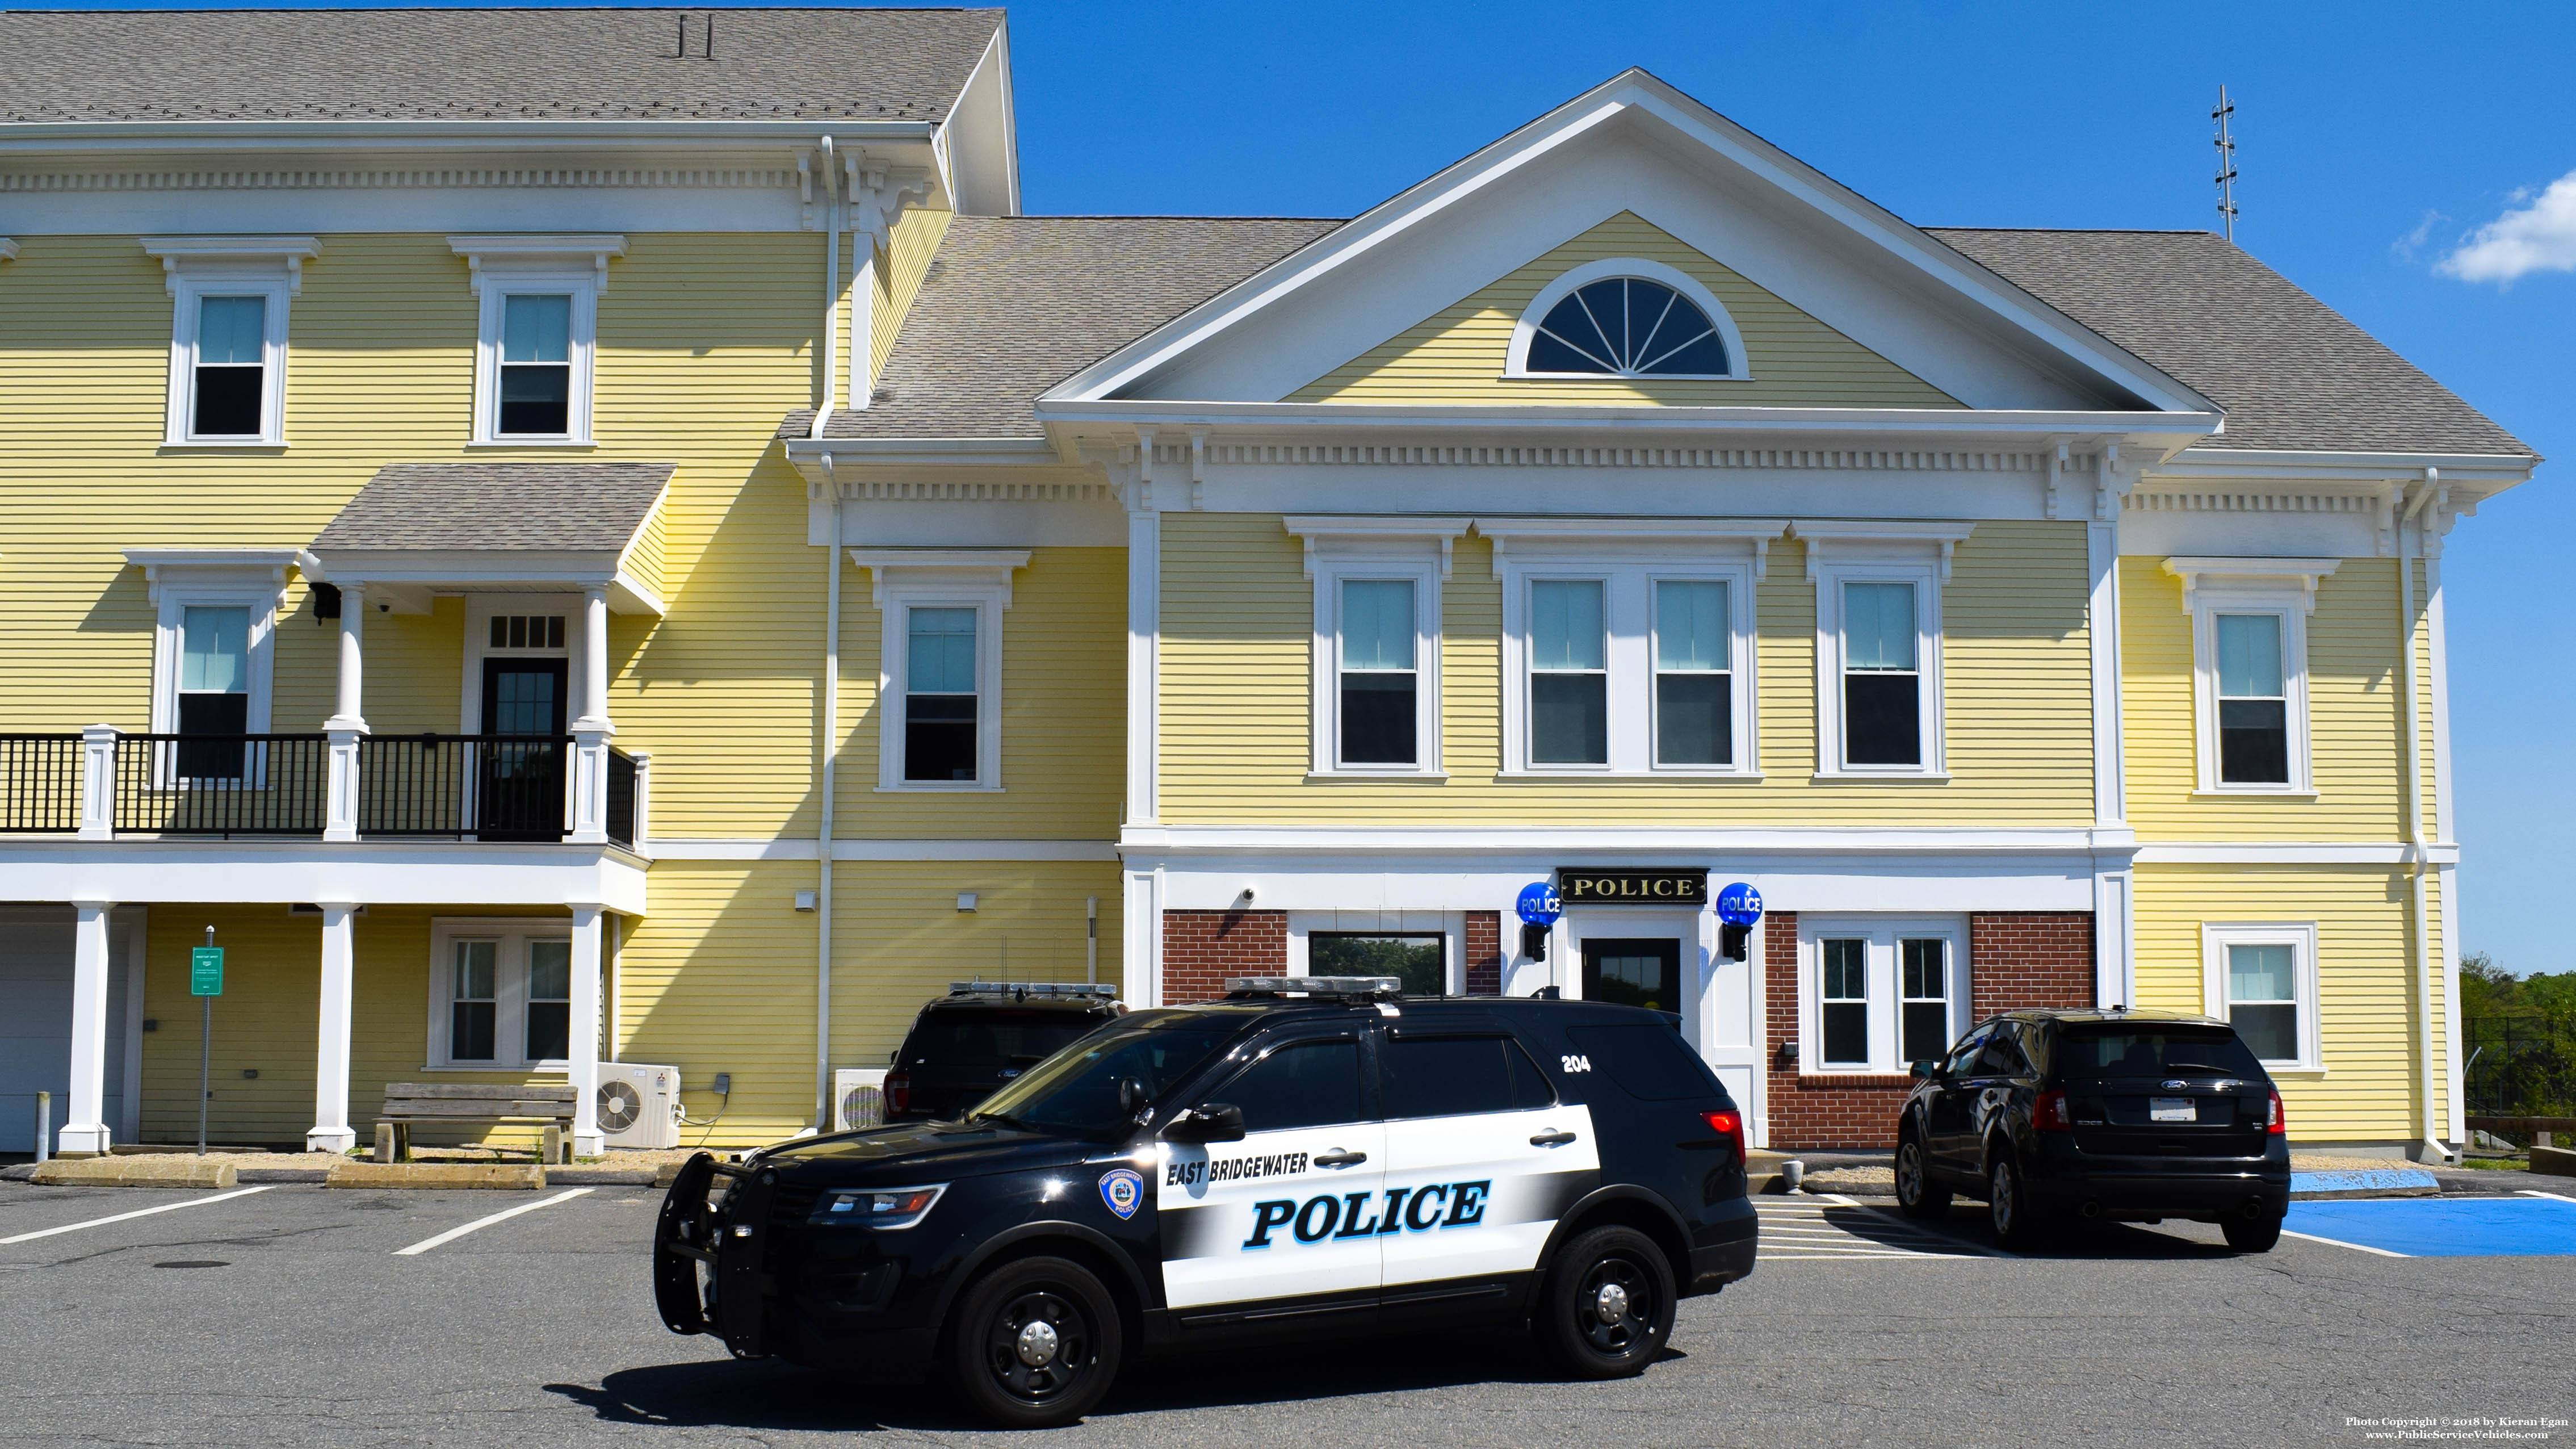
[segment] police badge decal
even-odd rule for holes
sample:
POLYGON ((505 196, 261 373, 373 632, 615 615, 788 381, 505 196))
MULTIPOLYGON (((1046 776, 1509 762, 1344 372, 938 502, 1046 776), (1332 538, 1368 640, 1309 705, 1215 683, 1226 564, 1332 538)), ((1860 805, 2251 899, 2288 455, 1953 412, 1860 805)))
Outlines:
POLYGON ((1104 1173, 1097 1184, 1106 1206, 1122 1220, 1131 1219, 1141 1206, 1144 1182, 1140 1175, 1133 1170, 1122 1168, 1104 1173))

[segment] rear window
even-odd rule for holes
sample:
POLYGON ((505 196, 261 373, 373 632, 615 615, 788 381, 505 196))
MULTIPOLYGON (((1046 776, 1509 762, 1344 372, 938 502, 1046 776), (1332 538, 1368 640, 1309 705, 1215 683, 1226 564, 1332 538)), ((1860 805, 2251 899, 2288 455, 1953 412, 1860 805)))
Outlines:
POLYGON ((2165 1028, 2147 1029, 2067 1029, 2060 1038, 2055 1055, 2062 1077, 2076 1081, 2173 1075, 2218 1075, 2260 1080, 2266 1075, 2252 1054, 2232 1031, 2222 1028, 2165 1028))
POLYGON ((1399 1034, 1388 1044, 1383 1055, 1387 1116, 1393 1119, 1440 1117, 1547 1108, 1553 1104, 1553 1093, 1525 1052, 1510 1039, 1501 1037, 1411 1037, 1399 1034))
POLYGON ((1726 1099, 1723 1086, 1674 1029, 1657 1023, 1569 1027, 1568 1035, 1588 1059, 1592 1070, 1606 1073, 1635 1099, 1654 1101, 1708 1098, 1726 1099))
POLYGON ((980 1081, 998 1080, 1006 1070, 1032 1067, 1100 1026, 1102 1018, 1071 1012, 974 1009, 931 1012, 918 1021, 902 1052, 903 1062, 919 1076, 980 1081))

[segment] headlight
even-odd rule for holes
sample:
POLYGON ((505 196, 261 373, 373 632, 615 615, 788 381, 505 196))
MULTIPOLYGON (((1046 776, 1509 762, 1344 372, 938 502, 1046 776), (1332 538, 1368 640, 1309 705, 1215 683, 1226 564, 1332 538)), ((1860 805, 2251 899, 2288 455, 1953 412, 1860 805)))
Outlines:
POLYGON ((817 1202, 810 1221, 821 1223, 846 1223, 891 1230, 912 1227, 924 1217, 945 1190, 945 1184, 884 1190, 828 1190, 817 1202))

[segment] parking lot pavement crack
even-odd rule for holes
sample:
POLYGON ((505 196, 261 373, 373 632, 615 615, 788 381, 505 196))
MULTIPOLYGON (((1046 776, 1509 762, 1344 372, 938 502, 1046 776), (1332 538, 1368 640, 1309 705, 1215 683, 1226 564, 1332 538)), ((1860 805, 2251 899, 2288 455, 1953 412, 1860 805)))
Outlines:
POLYGON ((309 1227, 268 1229, 256 1234, 211 1236, 158 1242, 125 1244, 49 1261, 41 1266, 66 1267, 102 1258, 141 1251, 158 1251, 177 1248, 218 1247, 257 1248, 288 1239, 346 1230, 352 1224, 328 1224, 309 1227))

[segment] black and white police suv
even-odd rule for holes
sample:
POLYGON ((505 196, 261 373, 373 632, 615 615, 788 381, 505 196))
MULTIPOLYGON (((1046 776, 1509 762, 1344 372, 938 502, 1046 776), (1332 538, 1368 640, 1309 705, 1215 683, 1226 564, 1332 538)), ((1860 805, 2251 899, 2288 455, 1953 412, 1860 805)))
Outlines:
POLYGON ((1127 1014, 1039 1064, 958 1118, 800 1140, 724 1165, 701 1153, 680 1171, 657 1222, 654 1270, 658 1308, 676 1333, 716 1332, 737 1355, 771 1355, 868 1378, 906 1378, 943 1365, 982 1414, 1014 1427, 1064 1424, 1090 1409, 1130 1356, 1442 1326, 1526 1326, 1572 1376, 1603 1378, 1639 1373, 1665 1345, 1679 1298, 1715 1292, 1752 1271, 1756 1242, 1737 1106, 1663 1013, 1598 1003, 1516 999, 1404 999, 1393 978, 1237 979, 1224 1002, 1127 1014))

